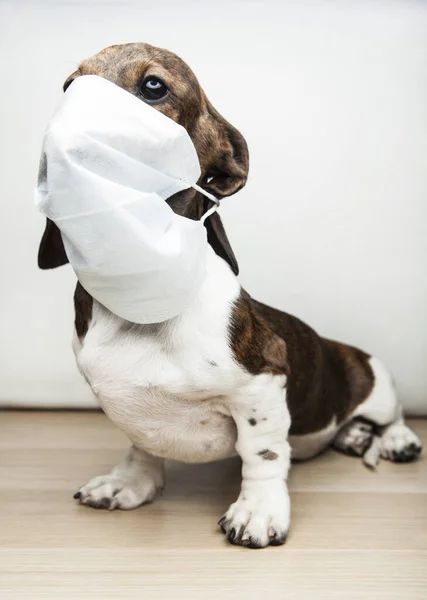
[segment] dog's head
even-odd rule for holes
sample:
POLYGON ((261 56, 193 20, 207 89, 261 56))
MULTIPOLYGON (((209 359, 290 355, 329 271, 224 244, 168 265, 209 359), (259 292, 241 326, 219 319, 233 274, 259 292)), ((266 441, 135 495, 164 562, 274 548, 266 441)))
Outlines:
MULTIPOLYGON (((131 93, 183 126, 190 136, 196 149, 201 167, 199 185, 220 199, 233 194, 244 186, 247 178, 249 162, 247 146, 243 136, 222 117, 210 103, 190 68, 177 56, 171 52, 142 43, 134 43, 108 47, 89 59, 83 61, 77 70, 68 77, 64 84, 64 91, 79 76, 94 74, 105 78, 131 93)), ((49 219, 40 245, 38 262, 42 269, 54 268, 68 262, 59 230, 49 219)), ((171 197, 168 202, 175 212, 192 219, 199 219, 207 209, 209 202, 203 195, 191 188, 171 197)), ((206 222, 208 240, 215 252, 229 263, 234 272, 238 274, 238 266, 218 214, 214 213, 206 222)))

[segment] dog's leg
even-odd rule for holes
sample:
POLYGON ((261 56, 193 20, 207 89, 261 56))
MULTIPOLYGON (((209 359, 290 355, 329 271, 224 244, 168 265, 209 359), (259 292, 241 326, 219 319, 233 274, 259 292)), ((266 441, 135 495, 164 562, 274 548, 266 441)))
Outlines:
POLYGON ((163 459, 155 457, 137 448, 132 445, 126 458, 114 468, 109 474, 93 478, 77 492, 74 496, 80 503, 97 508, 130 510, 153 500, 158 493, 164 488, 164 474, 163 459))
POLYGON ((364 463, 370 467, 375 467, 380 458, 387 459, 394 462, 410 462, 418 457, 422 448, 419 438, 405 425, 402 415, 402 407, 398 400, 392 379, 387 370, 377 358, 371 358, 370 362, 374 375, 374 386, 369 396, 363 403, 359 405, 351 416, 352 420, 341 428, 337 434, 332 444, 333 447, 345 453, 363 457, 364 463))
POLYGON ((236 448, 243 461, 242 473, 243 479, 240 494, 236 502, 232 504, 219 523, 229 542, 239 545, 255 548, 283 544, 288 532, 290 517, 290 503, 286 481, 290 463, 290 446, 288 442, 288 432, 290 424, 290 418, 286 403, 286 395, 283 386, 286 380, 285 376, 273 376, 265 374, 256 377, 244 397, 233 397, 232 415, 237 425, 238 437, 236 448))

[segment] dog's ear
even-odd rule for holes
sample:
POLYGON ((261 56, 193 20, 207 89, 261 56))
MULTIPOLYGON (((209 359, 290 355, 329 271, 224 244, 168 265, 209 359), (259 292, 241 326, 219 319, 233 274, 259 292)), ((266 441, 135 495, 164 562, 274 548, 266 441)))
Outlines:
POLYGON ((78 69, 72 73, 72 74, 68 76, 63 85, 63 91, 65 92, 74 80, 81 74, 79 69, 78 69))
MULTIPOLYGON (((213 249, 215 253, 227 262, 235 275, 238 275, 239 269, 237 261, 227 236, 219 214, 215 211, 204 221, 204 225, 207 231, 207 241, 213 249)), ((183 192, 180 192, 171 198, 168 203, 174 211, 186 217, 197 221, 201 220, 203 216, 212 206, 212 201, 209 200, 199 192, 190 192, 191 201, 189 201, 188 194, 188 189, 183 192)))
POLYGON ((249 166, 249 157, 248 148, 245 140, 241 133, 224 119, 207 100, 207 108, 215 128, 215 151, 211 163, 207 167, 204 179, 202 183, 203 188, 210 192, 218 198, 223 198, 231 195, 243 188, 247 181, 249 166))
MULTIPOLYGON (((239 269, 237 261, 227 236, 219 214, 215 212, 205 220, 204 225, 207 231, 207 241, 213 249, 215 253, 227 262, 235 275, 238 275, 239 269)), ((199 193, 197 193, 197 202, 187 205, 190 209, 185 216, 199 221, 212 205, 210 201, 199 193)))
MULTIPOLYGON (((207 107, 212 128, 210 132, 213 138, 208 142, 211 152, 207 153, 211 155, 206 166, 203 178, 201 182, 202 187, 219 199, 232 195, 245 186, 247 180, 249 167, 249 155, 246 141, 239 131, 226 121, 206 99, 207 107)), ((239 274, 239 269, 237 261, 227 236, 219 214, 215 212, 205 222, 208 241, 215 253, 227 262, 235 275, 239 274)), ((204 213, 209 208, 205 201, 204 213)))
POLYGON ((46 227, 40 243, 38 255, 38 267, 44 270, 58 267, 68 263, 69 262, 65 251, 60 231, 54 222, 49 219, 46 219, 46 227))
MULTIPOLYGON (((46 225, 39 248, 38 255, 38 266, 42 269, 49 269, 58 267, 68 263, 68 259, 66 255, 60 231, 53 221, 46 219, 46 225)), ((75 70, 65 81, 63 85, 63 91, 65 92, 69 86, 80 73, 79 70, 75 70)))
POLYGON ((209 243, 217 255, 224 259, 229 265, 236 277, 239 273, 239 267, 234 253, 232 249, 220 217, 218 213, 216 211, 205 220, 205 226, 207 230, 207 238, 209 243))

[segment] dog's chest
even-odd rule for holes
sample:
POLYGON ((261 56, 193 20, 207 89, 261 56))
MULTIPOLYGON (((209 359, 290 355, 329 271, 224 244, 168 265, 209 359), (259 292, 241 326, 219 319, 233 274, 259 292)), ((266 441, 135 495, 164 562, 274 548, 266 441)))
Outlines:
POLYGON ((106 413, 129 437, 138 446, 156 455, 193 462, 214 460, 235 454, 235 426, 230 416, 229 403, 235 389, 246 380, 247 375, 233 359, 227 338, 232 301, 238 290, 226 277, 222 287, 222 296, 208 299, 208 289, 202 290, 201 296, 187 314, 167 324, 144 326, 132 325, 118 318, 95 302, 92 321, 83 343, 75 342, 75 351, 78 365, 106 413))

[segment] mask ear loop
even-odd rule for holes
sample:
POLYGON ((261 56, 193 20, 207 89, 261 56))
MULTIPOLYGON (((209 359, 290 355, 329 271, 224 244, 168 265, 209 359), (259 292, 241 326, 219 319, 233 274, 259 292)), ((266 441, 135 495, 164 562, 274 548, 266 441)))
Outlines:
POLYGON ((215 212, 216 212, 220 205, 220 200, 202 188, 197 184, 193 184, 192 187, 201 193, 213 202, 214 204, 202 217, 200 220, 204 224, 205 220, 215 212))

